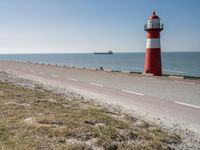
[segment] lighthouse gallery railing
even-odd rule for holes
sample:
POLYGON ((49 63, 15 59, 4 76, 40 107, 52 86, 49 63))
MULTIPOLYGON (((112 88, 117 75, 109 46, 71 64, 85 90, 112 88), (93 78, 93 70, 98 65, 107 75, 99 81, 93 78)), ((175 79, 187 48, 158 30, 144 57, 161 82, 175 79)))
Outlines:
POLYGON ((144 26, 144 30, 154 29, 158 29, 163 30, 164 25, 162 24, 145 24, 144 26))

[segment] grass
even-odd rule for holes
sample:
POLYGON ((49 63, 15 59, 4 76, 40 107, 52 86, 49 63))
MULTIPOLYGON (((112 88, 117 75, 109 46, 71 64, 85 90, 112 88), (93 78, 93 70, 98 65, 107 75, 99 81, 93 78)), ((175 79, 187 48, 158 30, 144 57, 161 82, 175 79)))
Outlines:
POLYGON ((109 110, 92 102, 85 101, 80 98, 72 99, 64 97, 41 88, 30 89, 16 86, 10 83, 6 83, 0 82, 0 149, 18 149, 22 150, 29 149, 65 149, 69 150, 84 149, 88 150, 98 148, 110 150, 116 150, 118 149, 123 150, 142 149, 146 150, 150 149, 169 150, 171 144, 178 144, 182 141, 179 136, 173 133, 169 133, 156 126, 152 125, 128 115, 115 112, 109 110))

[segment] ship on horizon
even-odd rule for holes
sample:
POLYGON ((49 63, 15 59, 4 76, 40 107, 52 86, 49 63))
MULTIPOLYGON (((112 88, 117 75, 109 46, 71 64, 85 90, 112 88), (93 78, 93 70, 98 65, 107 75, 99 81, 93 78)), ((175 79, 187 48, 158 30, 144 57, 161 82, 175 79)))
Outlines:
POLYGON ((113 51, 109 50, 108 52, 94 52, 94 54, 114 54, 113 51))

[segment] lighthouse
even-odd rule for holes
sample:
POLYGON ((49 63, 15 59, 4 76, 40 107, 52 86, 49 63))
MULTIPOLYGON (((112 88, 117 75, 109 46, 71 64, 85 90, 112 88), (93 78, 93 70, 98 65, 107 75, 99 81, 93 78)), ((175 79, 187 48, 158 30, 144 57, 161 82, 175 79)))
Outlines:
POLYGON ((148 73, 152 74, 156 76, 162 76, 162 70, 161 53, 160 35, 160 33, 163 29, 163 24, 160 23, 160 19, 156 14, 156 12, 153 12, 152 16, 149 17, 148 20, 147 24, 145 24, 144 29, 147 33, 146 50, 145 62, 144 69, 144 73, 148 73))

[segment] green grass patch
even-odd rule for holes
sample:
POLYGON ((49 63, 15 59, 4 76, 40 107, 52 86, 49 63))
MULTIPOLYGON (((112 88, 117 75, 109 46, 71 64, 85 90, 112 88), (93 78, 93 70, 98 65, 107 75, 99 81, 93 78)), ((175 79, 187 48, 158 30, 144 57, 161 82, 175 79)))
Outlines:
POLYGON ((170 144, 178 144, 182 141, 178 135, 164 131, 156 126, 151 125, 146 122, 137 119, 129 115, 116 113, 92 102, 87 102, 80 98, 69 99, 44 89, 40 88, 30 89, 16 86, 10 83, 6 83, 0 82, 0 140, 0 147, 3 149, 68 149, 72 150, 79 149, 86 149, 101 148, 110 150, 125 149, 169 149, 170 144))

